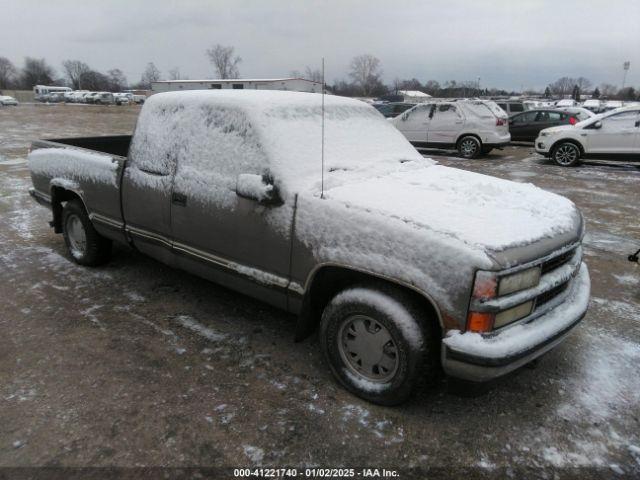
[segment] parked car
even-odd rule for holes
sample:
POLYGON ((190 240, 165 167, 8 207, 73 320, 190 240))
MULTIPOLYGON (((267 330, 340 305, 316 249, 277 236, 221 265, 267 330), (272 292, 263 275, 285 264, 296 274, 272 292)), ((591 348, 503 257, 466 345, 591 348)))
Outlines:
POLYGON ((103 105, 111 105, 115 103, 115 99, 113 93, 109 92, 99 92, 98 94, 93 97, 93 102, 94 104, 103 105))
POLYGON ((134 103, 133 98, 133 94, 129 93, 114 93, 114 99, 116 104, 119 105, 127 105, 132 104, 134 103))
MULTIPOLYGON (((324 114, 320 113, 321 95, 301 92, 221 90, 160 93, 150 97, 142 109, 134 135, 36 141, 28 158, 33 185, 31 196, 52 209, 54 231, 63 235, 70 257, 80 265, 97 265, 108 261, 112 241, 124 242, 159 260, 187 270, 298 315, 296 337, 300 340, 318 329, 322 349, 333 374, 348 390, 370 401, 390 405, 404 401, 420 381, 434 377, 442 367, 447 374, 475 381, 487 380, 514 370, 555 347, 582 318, 589 302, 590 283, 580 244, 585 229, 581 214, 570 200, 532 186, 443 166, 421 156, 391 124, 366 103, 338 96, 326 96, 324 114), (320 179, 321 125, 325 125, 324 191, 320 179)), ((485 104, 468 102, 461 111, 485 110, 485 104)))
POLYGON ((497 105, 504 111, 506 112, 508 116, 528 110, 529 106, 521 101, 496 101, 497 105))
POLYGON ((578 102, 576 100, 572 99, 561 99, 563 100, 558 100, 555 105, 555 106, 559 108, 562 107, 573 107, 578 106, 578 102))
POLYGON ((582 107, 557 107, 556 110, 569 114, 576 119, 576 122, 570 121, 570 124, 574 124, 581 121, 586 120, 595 116, 596 114, 589 110, 582 107))
POLYGON ((395 102, 391 102, 387 103, 379 103, 371 105, 382 114, 386 118, 391 118, 395 117, 408 110, 412 108, 416 105, 415 103, 395 102))
POLYGON ((571 124, 575 124, 579 121, 575 115, 557 110, 553 109, 542 109, 538 110, 533 110, 514 115, 509 120, 509 131, 511 136, 511 140, 534 142, 540 131, 546 128, 558 125, 571 124))
POLYGON ((16 106, 18 105, 18 101, 13 97, 9 96, 0 96, 0 106, 16 106))
POLYGON ((550 158, 557 164, 561 166, 574 166, 579 164, 581 159, 593 156, 602 157, 611 157, 640 158, 640 107, 625 107, 587 119, 572 126, 562 126, 550 128, 541 131, 535 142, 535 148, 537 152, 550 158))
POLYGON ((595 114, 600 113, 603 111, 603 106, 602 102, 598 99, 588 99, 583 102, 582 107, 589 110, 595 114))
POLYGON ((45 102, 52 103, 60 103, 65 101, 65 95, 67 92, 58 91, 60 92, 52 92, 48 94, 43 97, 45 102))
POLYGON ((493 148, 504 146, 510 142, 507 114, 492 101, 478 100, 462 100, 458 101, 428 102, 419 104, 397 117, 390 120, 405 136, 413 145, 419 148, 456 148, 463 158, 475 158, 482 154, 488 154, 493 148))
POLYGON ((622 108, 624 105, 622 101, 612 100, 607 100, 602 107, 602 112, 605 112, 617 109, 622 108))
POLYGON ((133 94, 133 100, 135 103, 140 105, 144 104, 147 98, 145 95, 143 95, 133 94))

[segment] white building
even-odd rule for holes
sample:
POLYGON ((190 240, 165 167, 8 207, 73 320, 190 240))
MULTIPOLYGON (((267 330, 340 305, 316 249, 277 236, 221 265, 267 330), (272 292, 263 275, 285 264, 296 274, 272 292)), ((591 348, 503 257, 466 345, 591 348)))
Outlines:
POLYGON ((300 78, 280 78, 276 79, 223 79, 201 80, 176 80, 152 82, 152 93, 157 93, 170 91, 191 90, 218 89, 249 89, 272 90, 282 90, 306 92, 318 93, 322 93, 322 83, 300 78))

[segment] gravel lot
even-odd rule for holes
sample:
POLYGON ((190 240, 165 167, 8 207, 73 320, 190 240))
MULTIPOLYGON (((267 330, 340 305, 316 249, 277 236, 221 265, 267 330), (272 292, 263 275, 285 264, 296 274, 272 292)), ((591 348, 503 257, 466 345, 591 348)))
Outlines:
POLYGON ((100 269, 81 268, 67 259, 62 238, 48 228, 50 213, 29 198, 30 177, 24 160, 30 140, 40 137, 131 133, 140 108, 63 105, 26 105, 0 109, 0 398, 0 466, 167 466, 252 466, 379 467, 404 469, 401 478, 425 477, 406 468, 431 470, 431 479, 447 470, 473 477, 526 477, 639 478, 640 462, 640 267, 625 260, 628 254, 640 247, 640 165, 591 161, 578 168, 564 169, 549 164, 526 145, 511 146, 484 159, 466 161, 436 151, 427 154, 444 164, 522 182, 530 182, 573 199, 587 219, 586 258, 592 277, 592 303, 586 318, 565 343, 542 358, 535 367, 523 369, 481 390, 444 381, 434 392, 423 392, 408 404, 394 408, 376 407, 357 399, 336 385, 323 361, 316 337, 297 344, 292 341, 294 317, 180 271, 173 270, 124 247, 116 247, 113 262, 100 269))

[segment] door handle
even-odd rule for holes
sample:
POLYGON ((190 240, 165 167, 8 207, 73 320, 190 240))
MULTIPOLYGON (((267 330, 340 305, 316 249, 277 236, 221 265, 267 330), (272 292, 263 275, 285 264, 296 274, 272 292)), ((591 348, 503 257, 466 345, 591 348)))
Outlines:
POLYGON ((183 206, 183 207, 187 205, 187 195, 175 192, 172 195, 172 204, 179 206, 183 206))

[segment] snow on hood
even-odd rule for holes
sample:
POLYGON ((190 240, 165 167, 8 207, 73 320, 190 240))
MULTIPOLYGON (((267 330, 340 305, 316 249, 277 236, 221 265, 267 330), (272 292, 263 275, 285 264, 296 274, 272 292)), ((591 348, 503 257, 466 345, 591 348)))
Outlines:
POLYGON ((410 161, 392 173, 366 178, 355 178, 341 182, 330 178, 329 189, 324 192, 327 199, 342 202, 350 207, 364 209, 373 214, 393 218, 458 239, 479 250, 499 251, 512 247, 526 245, 541 239, 575 231, 580 219, 580 215, 574 204, 564 197, 545 191, 531 184, 523 184, 438 165, 426 166, 410 161), (342 183, 332 188, 331 183, 342 183))

